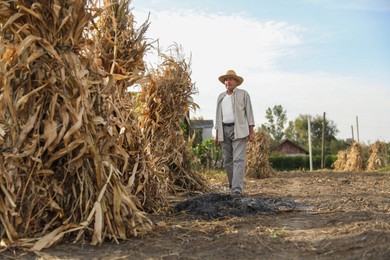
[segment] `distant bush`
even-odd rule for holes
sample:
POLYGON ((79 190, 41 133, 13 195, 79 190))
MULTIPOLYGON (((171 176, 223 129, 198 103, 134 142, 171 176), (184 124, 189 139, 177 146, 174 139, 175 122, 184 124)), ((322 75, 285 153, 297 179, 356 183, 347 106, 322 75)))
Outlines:
MULTIPOLYGON (((270 156, 270 163, 273 169, 279 171, 305 170, 310 170, 310 160, 309 156, 305 155, 301 155, 297 156, 270 156)), ((330 169, 332 168, 332 164, 336 161, 337 157, 336 155, 326 155, 325 158, 325 168, 330 169)), ((321 169, 321 156, 313 156, 312 160, 313 166, 313 170, 321 169)))

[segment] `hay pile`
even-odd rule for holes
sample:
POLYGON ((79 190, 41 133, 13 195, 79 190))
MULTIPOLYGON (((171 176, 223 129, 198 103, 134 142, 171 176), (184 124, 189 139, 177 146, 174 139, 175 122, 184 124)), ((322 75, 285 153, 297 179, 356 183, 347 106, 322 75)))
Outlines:
POLYGON ((355 142, 351 146, 348 150, 344 151, 339 151, 337 156, 337 160, 334 162, 333 166, 336 171, 355 172, 363 171, 364 170, 369 171, 373 171, 377 170, 382 167, 387 167, 387 146, 385 142, 376 141, 374 144, 370 145, 368 152, 369 153, 368 160, 366 160, 367 156, 364 155, 363 146, 355 142))
POLYGON ((387 148, 386 143, 378 141, 377 140, 374 144, 370 145, 369 150, 370 155, 368 159, 367 164, 366 170, 369 171, 373 171, 377 170, 382 167, 386 167, 387 166, 387 162, 386 158, 387 154, 387 148))
POLYGON ((192 90, 188 75, 182 63, 166 62, 161 73, 151 77, 153 84, 147 85, 144 90, 142 119, 138 113, 138 102, 126 90, 144 75, 142 58, 147 46, 142 38, 148 24, 143 25, 139 31, 133 30, 133 19, 127 8, 130 1, 105 1, 104 9, 93 5, 92 1, 45 0, 31 1, 0 1, 0 71, 0 187, 0 235, 3 246, 15 246, 34 251, 48 247, 66 237, 74 241, 89 240, 94 245, 101 243, 106 239, 117 240, 148 233, 152 224, 144 210, 157 211, 164 207, 164 195, 169 189, 169 181, 182 188, 203 189, 205 185, 202 179, 190 170, 191 156, 186 149, 187 144, 178 130, 180 116, 184 114, 192 90), (184 78, 177 79, 181 74, 184 78))
POLYGON ((337 171, 344 171, 345 167, 346 167, 348 152, 344 150, 340 150, 337 155, 337 160, 332 164, 333 168, 337 171))
POLYGON ((269 134, 265 131, 259 131, 255 133, 255 138, 253 142, 249 142, 247 149, 247 160, 246 175, 249 177, 256 178, 258 179, 271 177, 274 173, 274 172, 269 162, 271 140, 269 134))
POLYGON ((146 51, 151 47, 144 39, 149 25, 148 21, 142 24, 140 28, 136 30, 134 24, 134 17, 130 12, 129 7, 130 1, 122 0, 117 4, 113 1, 106 1, 111 3, 98 21, 99 29, 94 32, 96 47, 99 54, 99 62, 105 71, 109 71, 115 82, 115 88, 111 96, 112 101, 105 108, 110 116, 111 121, 110 130, 122 133, 116 141, 119 145, 111 152, 119 157, 127 158, 122 168, 121 180, 125 183, 128 192, 136 195, 141 202, 144 210, 148 212, 167 210, 168 205, 164 200, 167 194, 167 186, 166 177, 158 175, 154 170, 155 166, 144 147, 147 143, 138 124, 140 119, 138 93, 127 91, 145 76, 145 68, 143 58, 146 51))
POLYGON ((121 180, 127 164, 126 150, 120 141, 126 131, 117 127, 116 115, 111 114, 112 97, 115 92, 112 77, 98 66, 94 53, 88 50, 94 49, 84 31, 93 24, 93 20, 103 9, 86 9, 87 1, 42 1, 1 1, 2 40, 1 67, 1 94, 0 120, 2 136, 1 170, 0 174, 2 191, 0 198, 1 216, 1 238, 7 237, 7 242, 38 251, 51 245, 66 236, 72 236, 76 242, 84 237, 88 237, 92 244, 100 244, 105 237, 117 240, 144 233, 150 228, 150 222, 143 211, 139 200, 133 195, 128 193, 126 186, 121 180))
POLYGON ((180 50, 176 45, 176 58, 161 54, 163 61, 160 67, 148 75, 148 76, 142 84, 142 90, 140 94, 139 99, 142 104, 140 126, 147 142, 145 148, 150 156, 150 161, 154 163, 153 171, 158 174, 167 178, 170 192, 182 191, 182 190, 205 191, 207 183, 205 179, 194 170, 195 156, 192 152, 191 147, 191 142, 187 142, 184 138, 181 123, 183 119, 188 120, 187 115, 190 108, 194 109, 198 106, 191 101, 191 97, 196 91, 195 85, 191 82, 190 73, 188 66, 184 59, 180 59, 180 50))
POLYGON ((356 142, 355 141, 347 151, 341 151, 338 153, 338 157, 336 161, 335 161, 333 165, 336 170, 348 172, 360 172, 364 170, 365 162, 362 145, 356 142))

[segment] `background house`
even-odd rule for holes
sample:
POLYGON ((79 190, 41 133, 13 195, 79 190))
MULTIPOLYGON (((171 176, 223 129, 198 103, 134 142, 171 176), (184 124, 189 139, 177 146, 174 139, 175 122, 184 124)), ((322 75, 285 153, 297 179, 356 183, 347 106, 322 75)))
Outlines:
POLYGON ((213 137, 212 134, 213 126, 214 128, 213 120, 190 120, 190 133, 191 135, 195 133, 196 137, 195 136, 194 144, 202 142, 205 140, 213 137))
POLYGON ((276 155, 289 155, 293 156, 298 155, 305 155, 309 154, 307 150, 303 148, 291 141, 287 139, 285 139, 278 145, 271 150, 271 154, 276 155))

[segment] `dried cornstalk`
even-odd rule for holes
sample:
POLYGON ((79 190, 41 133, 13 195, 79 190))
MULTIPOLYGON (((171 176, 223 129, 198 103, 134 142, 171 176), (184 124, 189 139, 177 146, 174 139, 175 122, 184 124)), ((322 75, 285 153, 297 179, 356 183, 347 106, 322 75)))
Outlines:
POLYGON ((359 143, 355 142, 354 142, 348 150, 347 155, 347 160, 345 166, 344 171, 349 172, 359 172, 363 170, 364 170, 364 159, 362 147, 359 143))
POLYGON ((0 157, 0 182, 1 188, 0 199, 1 239, 6 238, 10 246, 17 241, 19 246, 38 251, 59 241, 65 236, 72 237, 77 241, 83 237, 91 239, 91 244, 99 244, 107 237, 114 240, 121 239, 147 232, 151 224, 142 209, 141 202, 133 195, 128 192, 128 184, 123 183, 124 171, 128 169, 127 160, 129 156, 128 147, 124 147, 123 139, 132 138, 118 119, 120 112, 113 116, 112 110, 102 109, 113 103, 112 97, 115 92, 112 77, 99 67, 96 57, 90 50, 94 49, 90 40, 84 37, 87 28, 100 13, 100 8, 85 9, 93 5, 85 1, 48 0, 24 1, 0 1, 0 19, 2 24, 0 42, 1 59, 0 64, 1 75, 0 96, 0 142, 2 146, 0 157), (36 240, 31 243, 31 236, 36 240))
POLYGON ((150 48, 150 44, 145 41, 145 34, 149 26, 148 20, 143 23, 137 30, 135 27, 134 15, 129 11, 131 0, 104 0, 105 4, 110 5, 100 17, 98 22, 99 30, 95 31, 96 35, 97 48, 99 55, 99 61, 104 69, 106 71, 113 75, 115 80, 116 94, 122 95, 128 92, 128 88, 132 86, 136 81, 144 76, 145 69, 143 57, 146 51, 150 48))
POLYGON ((256 178, 258 179, 271 177, 274 173, 274 172, 269 162, 271 140, 268 133, 264 131, 255 132, 255 138, 253 142, 249 142, 247 149, 247 160, 246 175, 249 177, 256 178))
POLYGON ((378 141, 377 141, 369 147, 369 151, 370 155, 367 164, 366 170, 369 171, 373 171, 377 170, 382 167, 386 167, 387 166, 386 157, 387 153, 386 150, 387 148, 386 143, 378 141))
POLYGON ((142 202, 143 210, 150 211, 158 211, 165 210, 168 206, 166 201, 167 185, 166 178, 162 175, 154 171, 153 161, 149 161, 144 148, 147 143, 144 139, 138 124, 139 119, 137 93, 129 92, 130 87, 144 76, 145 70, 143 58, 145 51, 151 46, 145 41, 144 37, 149 25, 147 21, 141 25, 140 29, 134 29, 134 16, 130 13, 129 8, 130 1, 126 0, 117 1, 113 0, 105 0, 106 4, 110 4, 110 7, 105 10, 98 21, 99 29, 95 31, 96 44, 99 55, 99 62, 104 70, 108 71, 112 74, 115 87, 115 91, 112 96, 113 101, 104 108, 108 113, 112 115, 113 122, 112 129, 121 129, 123 138, 118 139, 122 151, 118 154, 125 154, 126 158, 126 167, 123 167, 123 173, 122 178, 123 182, 127 184, 128 191, 132 194, 136 195, 142 202))
POLYGON ((337 171, 344 171, 345 167, 346 167, 347 159, 348 152, 343 150, 340 150, 337 155, 337 159, 333 164, 334 169, 337 171))
POLYGON ((160 66, 149 74, 147 78, 142 85, 142 90, 140 94, 140 100, 142 104, 140 126, 143 132, 144 138, 148 142, 145 148, 154 167, 153 169, 155 173, 166 177, 169 181, 170 191, 174 192, 180 190, 193 190, 200 191, 205 190, 206 182, 194 169, 193 165, 195 161, 195 157, 190 148, 192 144, 185 140, 181 126, 182 119, 189 120, 187 117, 189 109, 194 109, 198 106, 192 101, 191 96, 196 90, 194 84, 192 84, 187 63, 183 60, 176 59, 165 55, 161 55, 164 60, 160 66))

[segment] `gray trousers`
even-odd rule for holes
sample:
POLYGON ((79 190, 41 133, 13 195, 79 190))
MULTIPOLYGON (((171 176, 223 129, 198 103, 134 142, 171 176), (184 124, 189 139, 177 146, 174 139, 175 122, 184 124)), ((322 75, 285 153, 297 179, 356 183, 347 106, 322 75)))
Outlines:
POLYGON ((234 125, 230 126, 223 126, 224 141, 221 142, 222 153, 229 183, 229 187, 231 188, 232 192, 238 192, 242 193, 244 188, 244 179, 246 163, 246 138, 234 139, 234 125))

